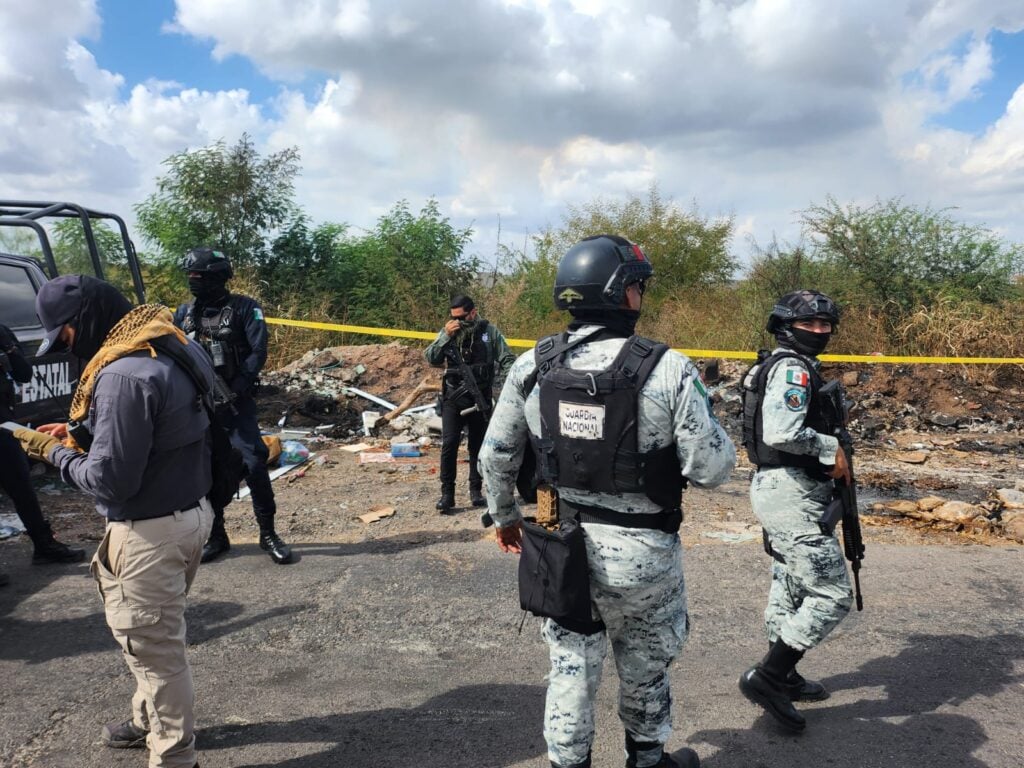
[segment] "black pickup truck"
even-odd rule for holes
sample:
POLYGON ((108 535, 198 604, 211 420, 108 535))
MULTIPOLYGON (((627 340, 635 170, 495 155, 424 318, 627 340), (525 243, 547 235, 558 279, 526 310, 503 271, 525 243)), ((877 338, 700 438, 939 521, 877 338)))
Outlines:
POLYGON ((90 274, 113 282, 129 297, 140 303, 145 302, 145 292, 136 252, 123 220, 116 215, 92 210, 70 203, 0 200, 0 323, 7 326, 15 333, 33 368, 32 381, 19 385, 15 417, 19 423, 35 425, 66 419, 71 397, 79 375, 78 360, 67 354, 34 355, 45 335, 35 311, 35 297, 43 283, 62 273, 90 274))

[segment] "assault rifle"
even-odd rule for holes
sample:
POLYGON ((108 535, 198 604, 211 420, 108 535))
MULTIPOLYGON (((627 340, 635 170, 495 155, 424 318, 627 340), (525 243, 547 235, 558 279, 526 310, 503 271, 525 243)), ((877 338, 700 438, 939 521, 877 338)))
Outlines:
POLYGON ((489 420, 492 405, 490 399, 485 397, 479 388, 471 367, 466 363, 453 337, 444 348, 444 353, 450 364, 460 373, 462 381, 460 386, 447 395, 449 399, 456 400, 466 395, 471 396, 474 404, 460 412, 464 416, 477 411, 482 414, 485 420, 489 420))
POLYGON ((233 414, 237 412, 234 402, 237 396, 230 388, 222 376, 218 373, 214 373, 212 392, 215 410, 228 410, 233 414))
POLYGON ((863 610, 863 602, 859 574, 865 550, 862 538, 857 506, 855 478, 854 473, 852 439, 847 429, 847 405, 843 388, 839 381, 833 380, 824 385, 819 391, 825 411, 825 417, 847 458, 850 470, 850 481, 848 485, 840 480, 834 480, 834 498, 841 505, 841 509, 844 555, 850 562, 854 580, 857 611, 863 610))

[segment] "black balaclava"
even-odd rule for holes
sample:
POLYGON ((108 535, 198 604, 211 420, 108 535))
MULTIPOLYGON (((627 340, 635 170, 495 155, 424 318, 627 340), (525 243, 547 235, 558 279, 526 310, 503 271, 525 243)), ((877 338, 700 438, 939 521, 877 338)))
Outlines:
POLYGON ((775 335, 781 346, 789 347, 802 354, 815 357, 824 351, 831 337, 831 332, 825 333, 818 333, 803 329, 796 328, 789 325, 775 335))
POLYGON ((598 325, 603 326, 615 335, 627 338, 635 334, 635 328, 640 316, 640 310, 616 309, 601 310, 595 309, 569 310, 574 320, 569 326, 569 330, 573 331, 585 325, 598 325))
POLYGON ((86 362, 92 359, 100 349, 110 331, 132 308, 131 303, 113 285, 93 277, 82 276, 81 283, 82 304, 77 316, 69 323, 75 330, 74 341, 70 350, 72 354, 86 362))
POLYGON ((227 298, 229 293, 226 287, 227 277, 213 273, 201 273, 197 276, 188 276, 189 289, 198 302, 204 305, 215 304, 227 298))

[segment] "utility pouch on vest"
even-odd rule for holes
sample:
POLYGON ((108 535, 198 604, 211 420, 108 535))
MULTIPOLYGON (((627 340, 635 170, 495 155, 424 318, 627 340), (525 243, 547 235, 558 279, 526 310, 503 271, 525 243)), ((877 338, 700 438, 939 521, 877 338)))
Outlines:
POLYGON ((819 521, 819 525, 824 535, 833 535, 835 531, 836 526, 842 518, 843 514, 843 507, 842 500, 838 497, 834 497, 826 507, 824 512, 819 521))
POLYGON ((551 531, 530 521, 523 521, 522 550, 519 561, 518 578, 521 607, 537 616, 550 618, 570 631, 586 634, 592 634, 603 629, 603 623, 592 618, 589 572, 583 530, 575 519, 562 522, 557 530, 551 531))

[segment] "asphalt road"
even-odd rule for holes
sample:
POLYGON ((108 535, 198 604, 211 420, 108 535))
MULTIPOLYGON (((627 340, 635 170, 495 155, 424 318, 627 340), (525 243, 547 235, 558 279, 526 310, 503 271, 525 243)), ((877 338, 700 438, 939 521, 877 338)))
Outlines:
MULTIPOLYGON (((353 544, 299 544, 300 562, 277 567, 253 545, 236 546, 225 560, 201 568, 188 612, 190 653, 197 687, 198 743, 203 767, 266 766, 373 768, 540 768, 548 765, 540 729, 547 661, 537 619, 528 618, 520 635, 514 559, 483 538, 467 514, 463 528, 414 532, 353 544)), ((672 673, 675 696, 675 732, 670 746, 692 745, 708 768, 758 768, 766 766, 1019 768, 1024 762, 1024 572, 1021 547, 870 545, 864 571, 865 611, 850 618, 800 666, 805 675, 822 678, 834 694, 828 701, 803 706, 810 725, 801 737, 786 736, 736 691, 736 678, 765 651, 760 619, 768 583, 768 562, 756 542, 733 544, 691 536, 685 557, 693 633, 672 673)), ((0 591, 0 760, 3 766, 144 766, 144 752, 107 750, 98 741, 102 723, 128 716, 132 681, 106 628, 86 567, 32 567, 26 543, 4 545, 3 563, 13 583, 0 591)), ((599 703, 594 766, 623 766, 622 735, 615 713, 616 674, 609 661, 599 703)))

